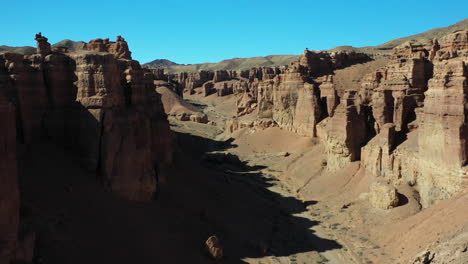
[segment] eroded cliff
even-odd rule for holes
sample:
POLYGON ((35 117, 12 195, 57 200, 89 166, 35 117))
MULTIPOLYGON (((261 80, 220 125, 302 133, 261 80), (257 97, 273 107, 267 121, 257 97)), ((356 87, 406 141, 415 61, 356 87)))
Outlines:
POLYGON ((327 157, 327 170, 332 171, 344 168, 354 161, 360 161, 366 172, 376 180, 385 180, 396 185, 409 184, 419 192, 422 206, 427 207, 458 192, 466 185, 467 171, 467 65, 468 30, 452 33, 439 40, 433 40, 428 46, 411 41, 395 48, 384 67, 370 72, 360 80, 360 85, 338 90, 334 78, 336 69, 342 68, 371 59, 363 54, 347 53, 318 53, 307 51, 288 67, 273 69, 254 69, 247 73, 241 73, 234 92, 237 98, 238 119, 228 123, 226 128, 231 132, 239 128, 269 125, 291 130, 301 135, 317 137, 322 141, 327 157), (241 118, 252 113, 256 120, 241 118))
POLYGON ((26 151, 33 149, 38 142, 47 142, 68 148, 78 156, 83 167, 95 173, 102 182, 117 194, 129 200, 144 201, 151 200, 157 191, 158 183, 158 168, 171 164, 172 154, 172 135, 161 101, 160 95, 156 93, 152 74, 142 68, 138 62, 131 59, 127 44, 120 36, 115 43, 108 40, 94 40, 84 46, 86 50, 74 52, 52 49, 46 38, 39 33, 35 36, 38 43, 37 54, 27 56, 11 53, 5 53, 0 56, 0 122, 4 132, 1 136, 2 169, 1 180, 0 208, 1 214, 9 216, 0 218, 0 236, 2 240, 0 263, 9 263, 9 260, 23 261, 24 255, 19 253, 22 246, 17 242, 19 219, 19 206, 17 161, 21 154, 16 152, 17 144, 26 151))

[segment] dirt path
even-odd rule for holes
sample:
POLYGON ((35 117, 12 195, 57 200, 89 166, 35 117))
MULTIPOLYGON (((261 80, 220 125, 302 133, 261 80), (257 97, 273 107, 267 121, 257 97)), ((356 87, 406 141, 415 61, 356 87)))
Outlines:
MULTIPOLYGON (((338 264, 346 263, 347 264, 357 263, 349 253, 348 255, 348 250, 339 240, 336 236, 323 228, 320 224, 324 224, 326 223, 321 223, 319 218, 309 211, 305 210, 298 213, 293 214, 295 217, 292 222, 293 225, 300 226, 304 218, 312 222, 320 223, 319 224, 312 226, 308 229, 313 236, 307 236, 308 241, 307 242, 312 244, 322 257, 319 261, 323 261, 323 263, 338 264)), ((297 198, 288 186, 276 177, 272 175, 268 167, 261 171, 262 174, 271 179, 274 184, 270 187, 267 189, 284 197, 289 197, 293 200, 297 198)), ((314 252, 304 252, 295 256, 296 262, 290 262, 293 263, 308 263, 309 255, 314 255, 314 252)), ((296 206, 301 207, 305 204, 281 203, 279 205, 280 209, 286 211, 290 210, 296 206)))
MULTIPOLYGON (((337 237, 321 226, 327 223, 322 223, 320 218, 306 208, 308 204, 298 199, 290 188, 281 180, 279 176, 282 172, 271 169, 268 165, 268 161, 272 153, 255 153, 253 160, 248 154, 239 156, 247 163, 250 168, 260 168, 262 169, 249 171, 248 173, 241 171, 235 171, 237 168, 226 170, 231 180, 241 181, 251 189, 257 189, 261 190, 255 193, 261 197, 252 197, 252 199, 267 199, 277 206, 281 213, 288 217, 280 217, 275 220, 278 230, 272 234, 271 242, 270 256, 259 258, 248 258, 244 260, 250 263, 328 263, 339 264, 344 263, 348 264, 357 263, 349 252, 347 248, 342 245, 337 237), (280 252, 285 251, 297 252, 288 256, 283 256, 280 252), (297 250, 289 249, 295 246, 297 250), (260 177, 262 181, 257 180, 260 177), (268 181, 267 185, 263 184, 268 181)), ((215 106, 191 99, 190 102, 197 106, 202 106, 202 109, 211 119, 221 123, 231 118, 223 113, 217 112, 215 106)), ((238 154, 235 150, 240 146, 225 150, 234 155, 238 154)), ((213 134, 209 136, 214 140, 220 140, 224 135, 220 135, 214 136, 213 134)), ((186 128, 197 129, 198 125, 188 123, 186 128)))

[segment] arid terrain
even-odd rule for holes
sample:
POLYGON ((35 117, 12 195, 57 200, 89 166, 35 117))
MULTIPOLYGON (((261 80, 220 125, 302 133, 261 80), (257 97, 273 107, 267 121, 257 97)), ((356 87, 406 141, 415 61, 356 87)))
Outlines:
POLYGON ((468 19, 455 25, 392 41, 376 47, 355 48, 345 46, 325 51, 305 50, 301 55, 275 56, 228 60, 218 64, 178 65, 164 59, 144 67, 132 57, 127 41, 119 35, 115 41, 96 39, 87 42, 63 41, 53 45, 40 32, 36 36, 37 48, 0 46, 0 170, 0 264, 37 263, 45 264, 112 263, 208 263, 303 264, 319 263, 356 264, 467 264, 468 257, 468 19))

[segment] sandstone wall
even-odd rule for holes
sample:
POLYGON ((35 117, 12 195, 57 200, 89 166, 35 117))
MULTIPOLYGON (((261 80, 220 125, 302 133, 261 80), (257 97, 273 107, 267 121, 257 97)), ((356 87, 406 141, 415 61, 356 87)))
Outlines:
POLYGON ((158 187, 158 168, 170 164, 172 157, 172 135, 159 95, 155 91, 152 73, 142 69, 139 63, 130 59, 130 53, 125 41, 120 37, 115 43, 94 40, 84 46, 89 50, 63 54, 51 51, 46 38, 39 34, 35 37, 38 42, 38 54, 27 56, 11 53, 5 53, 0 56, 0 122, 3 132, 0 136, 1 171, 0 182, 0 263, 10 263, 21 248, 18 241, 19 205, 16 144, 22 144, 27 149, 34 147, 34 143, 41 141, 50 141, 73 150, 82 158, 81 163, 88 169, 96 172, 100 179, 118 194, 130 200, 147 201, 152 199, 158 187))
POLYGON ((423 199, 423 203, 427 206, 438 200, 446 198, 461 188, 462 184, 462 178, 467 172, 466 167, 468 159, 468 70, 467 65, 468 57, 460 57, 451 59, 436 61, 434 68, 434 78, 429 81, 429 88, 427 92, 423 114, 421 120, 419 131, 420 173, 421 191, 423 199))
MULTIPOLYGON (((373 113, 376 120, 376 131, 380 133, 363 148, 363 164, 367 172, 374 177, 383 177, 395 184, 408 183, 418 189, 423 207, 428 207, 440 200, 448 198, 467 186, 467 144, 468 140, 467 119, 468 104, 467 73, 468 31, 461 31, 449 35, 440 42, 435 40, 432 46, 424 47, 409 45, 403 49, 395 50, 394 58, 384 71, 380 84, 376 85, 372 97, 373 113), (409 104, 405 104, 406 99, 412 100, 409 104), (407 115, 414 115, 413 119, 409 119, 407 115), (390 99, 385 99, 386 94, 390 99)), ((372 86, 364 84, 367 89, 372 86)))
POLYGON ((255 125, 255 122, 243 123, 241 116, 254 113, 260 121, 271 120, 271 124, 307 136, 318 136, 323 143, 327 154, 327 170, 332 171, 346 167, 350 163, 359 160, 366 173, 377 180, 384 180, 394 185, 409 184, 419 191, 422 207, 428 207, 440 200, 445 199, 467 186, 468 133, 467 124, 467 89, 468 31, 458 31, 440 40, 435 40, 427 46, 411 41, 395 49, 387 65, 368 74, 361 81, 360 88, 350 88, 339 93, 335 88, 334 71, 370 59, 364 55, 353 53, 333 53, 305 51, 298 60, 283 68, 257 68, 239 73, 242 80, 233 90, 236 95, 239 121, 228 125, 228 130, 255 125))
POLYGON ((16 144, 16 110, 13 104, 8 99, 8 93, 11 88, 11 84, 4 67, 5 60, 0 57, 0 121, 2 133, 0 133, 0 165, 0 237, 1 244, 0 247, 0 264, 10 264, 10 259, 13 255, 18 242, 19 214, 20 201, 19 199, 16 144))

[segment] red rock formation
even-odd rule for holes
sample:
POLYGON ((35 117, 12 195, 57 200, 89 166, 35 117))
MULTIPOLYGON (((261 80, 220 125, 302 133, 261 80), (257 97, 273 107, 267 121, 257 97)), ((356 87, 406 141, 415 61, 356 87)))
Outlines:
POLYGON ((376 130, 379 131, 381 126, 386 123, 395 123, 398 132, 403 129, 409 118, 414 117, 414 110, 417 106, 421 106, 423 101, 423 94, 427 87, 428 76, 433 75, 427 65, 430 63, 426 58, 427 51, 414 50, 410 46, 396 51, 390 62, 381 74, 380 70, 374 75, 376 79, 372 82, 380 85, 373 90, 372 98, 372 102, 374 117, 376 121, 376 130))
POLYGON ((36 141, 42 141, 46 137, 79 153, 88 169, 95 171, 116 193, 128 199, 144 201, 151 200, 157 189, 158 179, 158 167, 172 163, 172 136, 167 119, 162 107, 160 95, 155 92, 152 74, 141 68, 138 62, 130 60, 130 53, 125 41, 121 38, 115 43, 100 41, 91 42, 89 49, 97 52, 75 52, 64 54, 52 52, 46 38, 39 34, 35 36, 38 43, 38 54, 27 56, 10 53, 0 55, 0 123, 3 132, 0 136, 0 216, 0 263, 31 263, 35 234, 25 234, 22 241, 18 241, 18 231, 20 220, 16 148, 17 142, 24 143, 26 148, 33 148, 36 141))
POLYGON ((0 169, 0 243, 0 264, 9 264, 15 253, 18 241, 19 213, 19 197, 17 167, 16 140, 16 110, 14 106, 9 100, 7 95, 11 87, 4 66, 5 61, 0 58, 0 123, 2 130, 0 134, 0 169))
POLYGON ((18 104, 19 112, 19 119, 23 122, 19 123, 22 128, 19 140, 30 143, 41 136, 42 132, 41 130, 44 117, 48 103, 47 93, 44 80, 44 76, 42 70, 41 55, 32 55, 25 58, 21 55, 12 53, 7 53, 2 55, 5 60, 6 69, 15 91, 14 97, 18 104))
POLYGON ((214 79, 214 72, 204 71, 199 71, 201 72, 197 72, 193 73, 194 72, 186 73, 188 72, 181 73, 176 76, 175 76, 177 80, 176 81, 181 85, 181 89, 186 90, 191 94, 195 93, 194 92, 194 88, 201 87, 205 83, 214 79))
MULTIPOLYGON (((468 72, 467 68, 468 58, 468 31, 460 31, 449 35, 440 42, 434 41, 431 47, 423 47, 410 44, 404 48, 395 50, 394 60, 387 67, 382 79, 387 80, 395 80, 399 76, 405 77, 402 85, 398 86, 393 81, 387 82, 394 85, 386 85, 386 80, 381 83, 372 96, 372 104, 374 108, 374 116, 383 118, 376 118, 376 123, 380 123, 380 133, 365 146, 363 152, 363 164, 369 174, 376 177, 383 177, 394 184, 408 183, 418 189, 423 207, 428 207, 440 200, 448 198, 463 188, 466 184, 468 153, 468 132, 467 128, 468 120, 468 110, 467 106, 468 90, 467 82, 468 72), (407 139, 402 142, 397 142, 395 134, 390 128, 394 127, 398 129, 408 125, 411 120, 396 117, 403 117, 405 102, 401 103, 403 110, 396 111, 398 102, 395 98, 415 97, 416 104, 410 107, 422 106, 422 98, 424 106, 414 110, 417 123, 412 125, 413 132, 407 135, 407 139), (429 80, 426 67, 422 67, 422 63, 433 66, 433 77, 429 80), (423 97, 419 95, 424 88, 424 83, 428 79, 428 88, 423 97), (396 65, 395 59, 407 60, 396 65), (420 56, 426 56, 433 61, 428 62, 420 56), (398 96, 394 95, 398 90, 398 96), (381 108, 377 107, 381 103, 381 108)), ((363 88, 373 86, 365 84, 363 88)))
MULTIPOLYGON (((317 88, 315 84, 307 82, 303 79, 306 78, 299 72, 301 68, 297 69, 293 67, 291 70, 284 74, 278 76, 274 85, 273 91, 272 110, 272 118, 279 126, 298 133, 302 135, 315 136, 315 126, 319 121, 321 114, 321 109, 319 103, 319 98, 317 94, 317 88)), ((261 100, 260 95, 258 100, 261 100)))
POLYGON ((357 99, 357 91, 347 90, 344 94, 332 118, 327 119, 320 123, 318 129, 318 135, 323 142, 324 143, 327 155, 327 169, 332 170, 336 170, 344 167, 353 161, 359 160, 361 155, 361 145, 364 141, 366 137, 366 132, 365 119, 359 108, 359 102, 357 99))
POLYGON ((117 36, 116 42, 110 42, 108 38, 106 39, 100 39, 100 38, 92 40, 88 43, 84 43, 83 49, 98 52, 106 52, 110 53, 114 55, 120 59, 127 59, 131 60, 131 53, 129 49, 128 44, 123 37, 117 36))
POLYGON ((334 115, 334 112, 336 108, 339 103, 339 97, 334 85, 333 81, 333 77, 332 75, 328 75, 319 87, 320 89, 320 94, 321 98, 326 100, 326 105, 327 115, 331 117, 334 115))
POLYGON ((226 81, 231 79, 231 77, 228 71, 224 70, 216 70, 215 72, 214 70, 213 82, 219 82, 226 81))
POLYGON ((216 89, 218 97, 219 96, 225 96, 233 93, 233 84, 231 83, 223 82, 222 85, 222 87, 220 87, 217 85, 215 85, 215 89, 216 89))
POLYGON ((210 81, 205 83, 204 82, 202 89, 202 94, 205 96, 207 96, 213 93, 214 91, 214 83, 210 81))
POLYGON ((116 42, 110 42, 107 48, 107 52, 113 54, 118 58, 131 60, 131 53, 129 49, 128 44, 123 37, 119 36, 117 36, 117 38, 116 42))
POLYGON ((96 172, 118 193, 131 200, 149 200, 156 190, 157 176, 157 167, 171 161, 171 147, 172 137, 159 95, 155 91, 152 74, 143 69, 137 61, 129 60, 125 52, 126 43, 121 38, 115 43, 109 43, 105 40, 91 42, 91 49, 100 52, 76 52, 65 54, 53 53, 43 57, 39 55, 25 56, 8 53, 2 55, 5 75, 10 85, 8 91, 13 101, 18 103, 19 114, 18 135, 27 145, 46 136, 58 143, 71 148, 79 154, 85 167, 96 172), (115 44, 116 49, 110 49, 114 54, 103 51, 115 44))
MULTIPOLYGON (((420 179, 421 185, 422 201, 425 206, 429 206, 435 201, 447 198, 462 187, 462 178, 466 173, 466 167, 468 159, 468 56, 454 58, 446 60, 442 59, 447 52, 454 54, 461 52, 463 47, 468 49, 468 45, 457 45, 460 49, 453 49, 454 45, 449 45, 450 49, 446 52, 443 48, 439 54, 443 57, 435 56, 441 61, 435 61, 434 70, 434 78, 429 81, 429 90, 425 93, 426 97, 423 114, 420 121, 419 134, 419 149, 421 160, 420 166, 421 172, 420 179)), ((451 36, 458 40, 457 33, 451 36)), ((466 37, 468 31, 464 31, 466 37)))
POLYGON ((44 37, 40 31, 38 34, 37 33, 35 39, 37 42, 37 53, 41 55, 41 56, 45 56, 51 53, 52 51, 50 43, 48 43, 48 38, 44 37))
POLYGON ((324 52, 315 52, 306 50, 296 62, 291 63, 288 67, 277 68, 254 68, 249 71, 240 72, 239 76, 246 79, 248 85, 238 85, 234 90, 237 98, 238 116, 250 113, 257 109, 259 118, 269 118, 280 127, 308 136, 316 136, 316 124, 327 115, 333 115, 339 100, 338 94, 334 87, 332 76, 327 76, 333 73, 333 70, 355 63, 369 60, 368 56, 364 54, 341 52, 330 53, 324 52))

